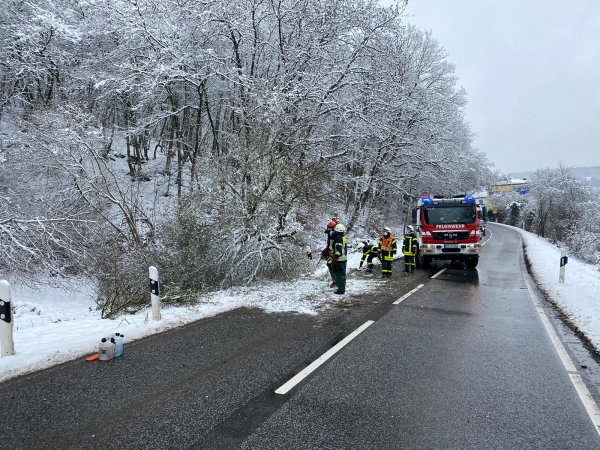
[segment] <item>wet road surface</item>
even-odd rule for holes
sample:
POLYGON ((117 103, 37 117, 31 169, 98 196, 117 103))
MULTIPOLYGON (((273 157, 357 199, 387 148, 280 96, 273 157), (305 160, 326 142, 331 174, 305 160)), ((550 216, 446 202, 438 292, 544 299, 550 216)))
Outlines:
MULTIPOLYGON (((490 227, 492 237, 484 247, 479 267, 473 272, 460 267, 441 266, 409 276, 396 272, 392 280, 382 283, 378 294, 345 298, 331 310, 314 317, 297 314, 266 314, 260 311, 241 309, 129 344, 125 359, 92 365, 78 360, 0 384, 0 422, 11 424, 0 432, 0 448, 464 448, 600 448, 600 439, 546 332, 527 289, 519 235, 506 228, 490 227), (373 324, 285 395, 275 394, 275 390, 369 319, 373 324), (424 285, 396 306, 393 302, 420 284, 424 285), (434 280, 429 277, 444 268, 434 280)), ((565 329, 559 332, 569 342, 568 351, 589 359, 565 329)), ((581 375, 589 383, 594 380, 595 361, 590 361, 581 375)))

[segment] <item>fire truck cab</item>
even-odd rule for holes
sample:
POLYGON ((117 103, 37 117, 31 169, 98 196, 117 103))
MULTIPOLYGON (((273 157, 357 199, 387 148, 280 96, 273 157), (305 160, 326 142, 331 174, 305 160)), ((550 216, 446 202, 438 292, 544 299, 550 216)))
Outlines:
POLYGON ((444 198, 426 195, 421 195, 413 211, 413 220, 418 242, 417 264, 423 267, 429 266, 433 259, 447 260, 464 262, 469 270, 477 266, 481 247, 478 206, 475 197, 462 195, 449 198, 444 198))

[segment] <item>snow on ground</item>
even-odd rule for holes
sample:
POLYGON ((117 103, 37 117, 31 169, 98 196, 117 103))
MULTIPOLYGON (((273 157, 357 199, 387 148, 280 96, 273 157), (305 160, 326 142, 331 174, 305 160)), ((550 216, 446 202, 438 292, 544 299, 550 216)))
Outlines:
MULTIPOLYGON (((125 336, 125 353, 128 342, 240 307, 260 308, 268 312, 292 312, 304 314, 316 314, 347 297, 335 295, 329 287, 329 277, 325 263, 321 262, 318 267, 311 275, 290 283, 268 283, 250 287, 238 287, 201 296, 198 305, 161 308, 161 321, 152 321, 150 308, 133 315, 121 316, 115 319, 101 319, 94 302, 95 291, 93 285, 81 280, 67 289, 46 286, 35 288, 11 284, 11 305, 14 309, 14 337, 15 355, 0 357, 0 382, 19 375, 48 367, 63 362, 95 353, 101 338, 120 332, 125 336)), ((366 293, 375 290, 379 280, 349 278, 346 291, 347 295, 366 293)), ((357 268, 361 254, 352 252, 349 256, 348 268, 357 268)))
MULTIPOLYGON (((240 307, 257 307, 269 312, 294 312, 304 314, 316 314, 346 297, 334 295, 329 286, 326 265, 322 261, 317 270, 310 275, 291 283, 269 283, 250 287, 234 288, 201 296, 198 305, 163 308, 161 321, 153 321, 149 310, 111 320, 100 318, 100 313, 95 309, 93 285, 81 281, 69 289, 44 286, 36 289, 12 284, 12 305, 15 309, 14 328, 15 355, 0 358, 0 382, 19 375, 94 353, 101 338, 119 332, 125 335, 125 350, 127 354, 127 342, 240 307)), ((515 228, 520 232, 526 244, 526 250, 537 283, 546 291, 596 347, 600 349, 600 272, 592 266, 570 257, 564 284, 558 283, 560 249, 534 234, 515 228)), ((346 291, 348 295, 365 293, 375 290, 380 281, 350 277, 346 291)), ((351 253, 349 257, 348 268, 356 268, 360 259, 360 253, 351 253)))
POLYGON ((536 283, 549 295, 551 299, 569 318, 590 341, 596 349, 600 350, 600 272, 596 266, 582 262, 566 253, 569 258, 566 266, 564 283, 559 283, 559 278, 561 249, 544 238, 518 228, 510 227, 518 231, 524 239, 526 246, 526 254, 531 264, 531 269, 536 283))

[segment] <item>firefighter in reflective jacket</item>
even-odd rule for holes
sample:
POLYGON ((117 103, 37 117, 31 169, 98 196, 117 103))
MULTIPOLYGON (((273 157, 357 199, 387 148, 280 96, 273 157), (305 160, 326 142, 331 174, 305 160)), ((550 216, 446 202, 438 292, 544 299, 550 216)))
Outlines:
POLYGON ((332 245, 334 228, 338 224, 332 219, 327 223, 327 227, 325 231, 327 235, 327 242, 326 246, 322 251, 321 258, 326 260, 326 264, 331 278, 331 282, 330 287, 336 287, 336 282, 332 265, 333 255, 330 250, 332 245))
POLYGON ((362 250, 362 255, 359 266, 361 269, 366 260, 367 266, 366 272, 371 273, 373 272, 374 265, 373 260, 375 258, 379 258, 379 248, 372 244, 368 243, 368 241, 363 241, 361 246, 362 250))
POLYGON ((416 265, 417 239, 414 228, 411 224, 407 228, 407 232, 404 237, 403 240, 402 250, 404 255, 404 272, 414 273, 416 265))
POLYGON ((392 274, 392 266, 393 258, 397 250, 397 246, 395 237, 391 233, 390 227, 385 227, 382 235, 379 240, 379 246, 380 258, 382 265, 382 278, 390 278, 392 274))
POLYGON ((346 280, 347 252, 347 239, 345 235, 346 229, 344 225, 339 222, 334 228, 332 235, 332 240, 330 248, 330 255, 332 255, 332 261, 333 275, 334 275, 337 288, 334 294, 345 294, 346 280))

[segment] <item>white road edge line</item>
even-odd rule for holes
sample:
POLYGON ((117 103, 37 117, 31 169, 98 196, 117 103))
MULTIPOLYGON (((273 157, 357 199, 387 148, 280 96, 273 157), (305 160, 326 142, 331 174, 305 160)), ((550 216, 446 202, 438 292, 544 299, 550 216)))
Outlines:
POLYGON ((594 400, 586 386, 580 375, 576 374, 569 374, 571 380, 575 388, 578 393, 583 404, 591 420, 595 427, 598 434, 600 434, 600 412, 597 405, 594 400))
POLYGON ((395 305, 399 304, 411 295, 417 291, 424 286, 424 284, 420 284, 415 288, 410 291, 392 303, 395 305))
POLYGON ((274 392, 277 394, 285 394, 325 362, 367 328, 375 322, 370 319, 351 333, 329 350, 314 361, 308 366, 280 387, 274 392))
POLYGON ((438 271, 435 275, 431 276, 431 279, 434 279, 446 270, 446 268, 441 269, 439 272, 438 271))
POLYGON ((540 303, 538 298, 527 277, 527 276, 524 277, 527 289, 531 297, 545 329, 551 340, 567 372, 572 373, 577 373, 575 366, 551 324, 540 303))
POLYGON ((548 335, 565 368, 576 391, 598 434, 600 435, 600 411, 594 400, 581 377, 577 372, 576 368, 543 309, 537 295, 531 285, 527 275, 524 278, 527 289, 545 328, 548 335))

